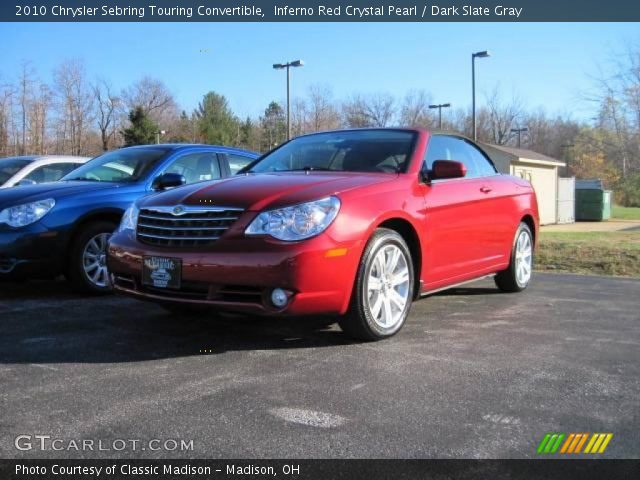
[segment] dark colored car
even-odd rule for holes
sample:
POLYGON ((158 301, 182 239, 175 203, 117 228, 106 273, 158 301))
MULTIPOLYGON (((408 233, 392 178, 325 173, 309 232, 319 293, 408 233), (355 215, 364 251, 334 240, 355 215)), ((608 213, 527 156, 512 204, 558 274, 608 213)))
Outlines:
POLYGON ((143 196, 177 186, 228 177, 255 159, 257 154, 237 149, 214 146, 177 144, 130 147, 103 154, 70 173, 57 182, 0 190, 0 278, 8 278, 55 275, 64 273, 80 290, 98 292, 111 290, 106 264, 106 250, 107 240, 118 225, 125 210, 136 200, 143 196))
POLYGON ((109 245, 108 260, 116 291, 183 311, 192 306, 210 305, 222 309, 278 315, 330 314, 338 316, 342 329, 356 338, 371 340, 392 336, 403 326, 414 298, 492 274, 499 289, 512 292, 526 288, 530 279, 539 220, 536 197, 531 185, 520 178, 499 174, 484 151, 466 138, 416 129, 363 129, 320 133, 298 137, 259 159, 238 175, 218 182, 187 186, 142 199, 131 207, 109 245))

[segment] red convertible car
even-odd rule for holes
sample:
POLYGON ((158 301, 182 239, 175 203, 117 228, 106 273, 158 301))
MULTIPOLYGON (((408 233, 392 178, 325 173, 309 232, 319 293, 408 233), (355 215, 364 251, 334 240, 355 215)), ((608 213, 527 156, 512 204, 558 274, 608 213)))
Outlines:
POLYGON ((108 248, 108 265, 115 289, 121 293, 162 304, 172 311, 182 312, 205 305, 224 310, 276 315, 336 315, 344 332, 361 340, 375 340, 395 335, 406 321, 413 299, 492 274, 499 289, 510 292, 523 291, 531 279, 534 247, 538 232, 538 213, 535 193, 527 181, 499 173, 483 150, 464 137, 415 129, 357 129, 310 134, 289 141, 250 164, 239 175, 221 180, 187 185, 141 199, 127 211, 108 248))

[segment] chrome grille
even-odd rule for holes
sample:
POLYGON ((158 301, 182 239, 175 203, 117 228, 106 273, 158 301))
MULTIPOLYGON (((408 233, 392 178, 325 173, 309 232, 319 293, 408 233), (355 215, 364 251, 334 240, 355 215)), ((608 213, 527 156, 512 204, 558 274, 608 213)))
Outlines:
POLYGON ((136 233, 138 241, 145 244, 169 247, 206 246, 215 243, 223 234, 239 217, 243 210, 235 208, 219 207, 180 207, 156 207, 145 209, 141 209, 139 213, 136 233))

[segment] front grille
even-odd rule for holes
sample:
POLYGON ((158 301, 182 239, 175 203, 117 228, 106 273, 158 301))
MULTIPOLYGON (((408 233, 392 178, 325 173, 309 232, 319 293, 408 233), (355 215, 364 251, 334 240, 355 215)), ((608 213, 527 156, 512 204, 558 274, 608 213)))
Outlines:
POLYGON ((215 243, 223 234, 239 217, 243 210, 234 208, 218 207, 203 208, 189 207, 175 208, 155 207, 157 208, 142 209, 139 213, 137 228, 137 239, 142 243, 159 246, 172 247, 205 246, 215 243))

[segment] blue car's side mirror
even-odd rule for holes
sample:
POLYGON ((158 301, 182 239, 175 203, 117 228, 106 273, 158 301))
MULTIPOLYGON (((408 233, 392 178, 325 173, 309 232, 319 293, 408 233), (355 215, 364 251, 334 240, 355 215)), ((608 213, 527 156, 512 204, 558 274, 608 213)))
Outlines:
POLYGON ((186 184, 186 180, 184 176, 180 174, 174 173, 164 173, 156 178, 151 186, 155 190, 164 190, 180 186, 186 184))

